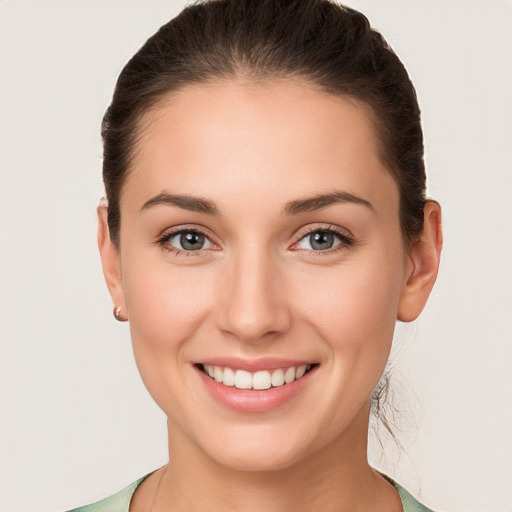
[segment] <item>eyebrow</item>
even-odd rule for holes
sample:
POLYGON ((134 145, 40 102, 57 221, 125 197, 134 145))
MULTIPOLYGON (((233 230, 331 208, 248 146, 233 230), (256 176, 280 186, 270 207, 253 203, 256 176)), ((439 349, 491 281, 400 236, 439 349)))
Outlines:
POLYGON ((145 202, 141 208, 141 212, 156 206, 161 205, 176 206, 186 210, 213 215, 220 215, 219 210, 213 202, 203 198, 186 195, 176 194, 161 193, 145 202))
POLYGON ((374 212, 375 210, 372 204, 367 200, 346 192, 338 191, 332 193, 313 196, 313 197, 296 200, 287 203, 282 213, 284 214, 293 215, 318 210, 337 203, 353 203, 362 205, 367 207, 374 212))
MULTIPOLYGON (((301 199, 288 202, 283 210, 282 214, 289 215, 293 215, 318 210, 337 203, 351 203, 360 204, 367 207, 375 212, 373 205, 367 200, 346 192, 337 191, 332 193, 318 195, 308 198, 301 199)), ((204 198, 196 197, 188 195, 161 193, 145 202, 141 208, 141 212, 156 206, 161 205, 176 206, 186 210, 213 215, 220 215, 218 208, 213 202, 204 198)))

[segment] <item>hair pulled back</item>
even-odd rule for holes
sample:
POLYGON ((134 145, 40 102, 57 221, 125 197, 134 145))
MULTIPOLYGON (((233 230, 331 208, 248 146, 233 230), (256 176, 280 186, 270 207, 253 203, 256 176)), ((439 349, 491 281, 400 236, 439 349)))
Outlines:
POLYGON ((371 28, 367 18, 357 11, 325 0, 207 0, 197 2, 187 7, 176 17, 164 25, 150 38, 127 64, 119 76, 111 104, 103 117, 102 134, 104 149, 103 176, 108 204, 108 223, 112 241, 119 245, 120 217, 120 193, 127 176, 140 132, 141 118, 166 95, 186 86, 221 79, 247 78, 257 83, 284 78, 297 79, 335 95, 354 98, 367 107, 375 128, 382 160, 397 183, 400 191, 400 221, 404 241, 409 245, 423 230, 423 209, 425 202, 425 173, 423 157, 423 141, 419 109, 414 88, 403 65, 380 34, 371 28))

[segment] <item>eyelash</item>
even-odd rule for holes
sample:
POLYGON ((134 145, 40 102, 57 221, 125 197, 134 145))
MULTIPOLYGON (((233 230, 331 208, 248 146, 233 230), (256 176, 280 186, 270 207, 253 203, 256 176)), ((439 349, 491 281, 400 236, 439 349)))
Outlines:
POLYGON ((320 226, 311 226, 301 233, 297 241, 293 245, 292 247, 296 246, 307 237, 314 233, 326 233, 331 234, 338 238, 340 242, 337 246, 325 250, 293 249, 297 251, 306 251, 319 256, 325 256, 350 247, 354 245, 354 238, 346 231, 331 225, 325 226, 320 226))
MULTIPOLYGON (((324 250, 296 249, 291 249, 297 251, 305 251, 319 255, 327 255, 352 246, 355 243, 353 237, 335 226, 330 225, 328 226, 313 226, 301 233, 299 238, 292 246, 292 248, 296 246, 307 237, 314 233, 327 233, 332 234, 340 240, 340 243, 335 247, 324 250)), ((163 235, 156 240, 156 244, 160 246, 167 251, 177 256, 197 256, 202 254, 205 249, 191 250, 179 249, 169 244, 170 240, 177 235, 185 233, 197 234, 203 236, 211 243, 216 246, 211 240, 209 236, 201 230, 194 227, 187 228, 186 226, 177 228, 163 235)))
POLYGON ((216 246, 217 244, 211 241, 210 236, 209 236, 201 230, 194 227, 190 227, 182 226, 164 234, 156 240, 156 244, 158 245, 170 253, 172 253, 176 256, 197 256, 203 253, 204 249, 192 250, 179 249, 169 244, 170 240, 177 235, 188 233, 200 235, 205 237, 211 243, 216 246))

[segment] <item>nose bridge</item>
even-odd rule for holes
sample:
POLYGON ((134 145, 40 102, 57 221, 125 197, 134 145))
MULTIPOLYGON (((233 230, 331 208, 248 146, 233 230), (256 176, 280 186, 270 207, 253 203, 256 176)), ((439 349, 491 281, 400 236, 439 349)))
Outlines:
POLYGON ((289 314, 287 306, 283 298, 283 290, 279 291, 281 277, 278 260, 267 247, 254 241, 250 241, 240 245, 231 256, 225 275, 223 298, 219 315, 221 329, 234 335, 241 340, 247 342, 255 342, 271 334, 275 335, 286 330, 289 324, 289 314))

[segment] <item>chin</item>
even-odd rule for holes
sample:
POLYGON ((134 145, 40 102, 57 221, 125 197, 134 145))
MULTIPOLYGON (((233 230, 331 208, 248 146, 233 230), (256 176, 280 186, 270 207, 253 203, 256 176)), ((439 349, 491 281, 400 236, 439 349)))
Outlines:
POLYGON ((282 470, 286 469, 294 465, 301 457, 296 454, 284 453, 280 450, 267 449, 267 451, 259 450, 255 451, 235 452, 230 450, 229 453, 215 454, 215 458, 218 463, 232 470, 248 472, 266 472, 282 470))
POLYGON ((215 443, 202 447, 205 453, 219 464, 233 470, 252 472, 263 472, 283 470, 288 468, 307 457, 307 447, 309 443, 302 439, 294 439, 290 436, 276 436, 266 429, 262 432, 240 432, 236 435, 217 438, 215 443))

